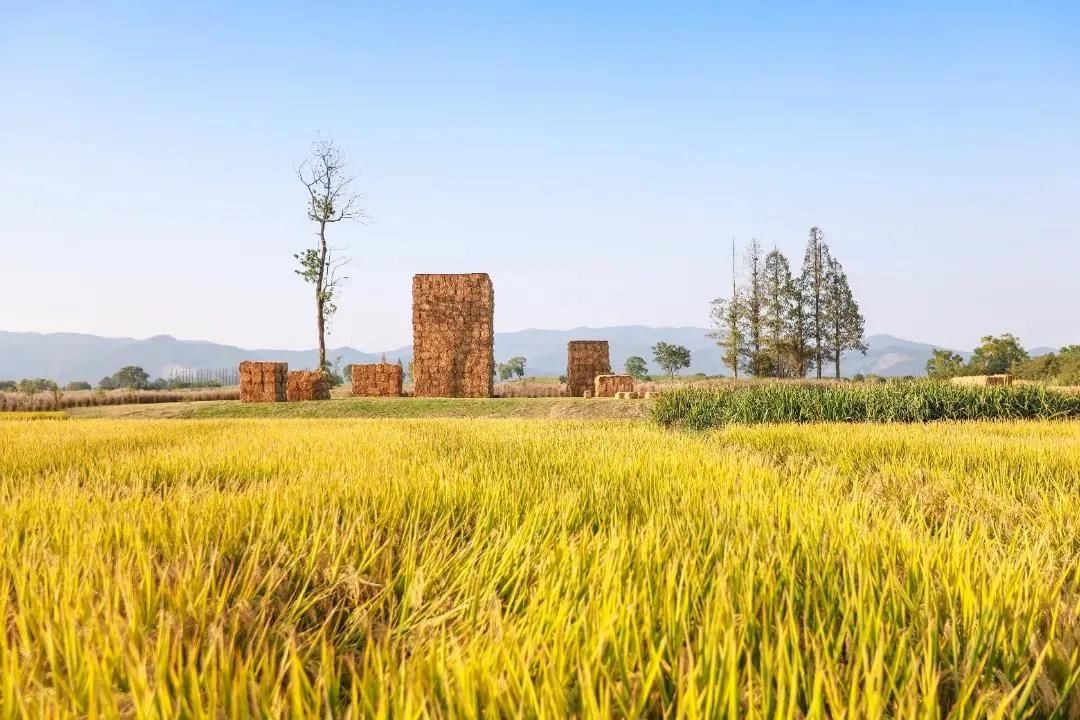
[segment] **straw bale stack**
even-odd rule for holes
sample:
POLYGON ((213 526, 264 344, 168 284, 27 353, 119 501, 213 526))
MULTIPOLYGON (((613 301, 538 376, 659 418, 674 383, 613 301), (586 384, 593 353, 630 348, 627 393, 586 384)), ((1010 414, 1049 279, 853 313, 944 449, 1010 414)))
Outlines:
POLYGON ((616 397, 618 393, 634 392, 634 378, 630 375, 617 375, 607 374, 596 376, 594 383, 594 393, 595 397, 616 397))
POLYGON ((572 397, 581 397, 585 391, 593 392, 596 377, 600 375, 609 375, 611 371, 609 357, 608 341, 586 340, 568 341, 567 380, 568 395, 572 397))
POLYGON ((287 395, 287 386, 288 364, 284 362, 258 361, 244 361, 239 364, 240 387, 240 402, 285 402, 287 395))
POLYGON ((492 397, 495 370, 493 326, 494 298, 492 279, 485 273, 466 274, 418 274, 413 277, 414 395, 418 397, 492 397))
POLYGON ((950 381, 954 384, 969 386, 1012 386, 1013 378, 1011 374, 997 374, 995 375, 981 375, 952 377, 950 381))
POLYGON ((287 372, 287 380, 286 397, 288 401, 313 401, 330 399, 330 385, 328 376, 324 372, 299 370, 287 372))
POLYGON ((629 400, 639 399, 639 393, 632 391, 617 391, 614 396, 616 399, 629 400))
POLYGON ((402 395, 403 380, 402 367, 396 363, 377 363, 373 364, 354 364, 351 368, 352 395, 373 397, 377 396, 386 397, 397 397, 402 395))

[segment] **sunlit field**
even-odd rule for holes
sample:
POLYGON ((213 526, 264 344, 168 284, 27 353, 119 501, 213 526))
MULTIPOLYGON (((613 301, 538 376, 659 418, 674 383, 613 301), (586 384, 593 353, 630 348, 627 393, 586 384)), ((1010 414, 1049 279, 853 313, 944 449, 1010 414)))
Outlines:
POLYGON ((643 423, 555 420, 381 419, 53 420, 0 420, 0 716, 367 717, 1077 717, 1080 712, 1080 422, 731 427, 705 434, 665 431, 643 423))

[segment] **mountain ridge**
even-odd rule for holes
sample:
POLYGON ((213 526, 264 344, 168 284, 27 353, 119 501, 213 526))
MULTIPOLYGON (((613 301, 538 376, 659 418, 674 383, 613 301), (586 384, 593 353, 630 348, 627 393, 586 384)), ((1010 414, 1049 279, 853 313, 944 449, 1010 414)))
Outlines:
MULTIPOLYGON (((94 383, 125 365, 140 365, 154 377, 167 376, 172 370, 233 368, 244 359, 268 359, 284 361, 294 368, 313 367, 317 360, 316 351, 242 347, 201 340, 182 340, 163 333, 143 339, 100 336, 88 333, 46 333, 0 331, 0 379, 17 379, 25 377, 45 377, 64 383, 81 379, 94 383)), ((643 325, 599 327, 581 326, 567 330, 532 328, 495 334, 495 355, 500 362, 517 355, 526 357, 528 375, 559 375, 565 372, 566 341, 581 339, 608 339, 613 370, 620 370, 628 356, 641 355, 654 371, 650 347, 660 340, 689 347, 693 365, 683 373, 729 374, 721 361, 721 350, 709 336, 710 329, 691 326, 652 327, 643 325)), ((911 341, 884 333, 867 337, 870 348, 866 356, 846 354, 842 368, 845 376, 861 373, 888 376, 921 375, 933 349, 944 346, 911 341)), ((327 357, 342 364, 376 362, 383 357, 408 363, 413 353, 410 345, 383 351, 370 352, 347 346, 327 349, 327 357)), ((1033 348, 1030 353, 1037 356, 1053 350, 1049 348, 1033 348)), ((971 352, 957 351, 967 359, 971 352)))

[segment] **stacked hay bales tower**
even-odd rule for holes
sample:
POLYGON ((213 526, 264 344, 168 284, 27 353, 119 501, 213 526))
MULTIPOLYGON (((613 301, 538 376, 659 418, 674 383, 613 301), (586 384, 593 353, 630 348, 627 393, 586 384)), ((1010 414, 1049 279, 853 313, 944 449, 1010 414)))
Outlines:
POLYGON ((486 273, 466 274, 418 274, 413 277, 413 367, 414 397, 491 397, 493 390, 494 368, 493 316, 494 310, 493 284, 486 273))
POLYGON ((402 366, 395 363, 377 363, 375 364, 352 364, 351 371, 352 394, 356 396, 377 397, 396 397, 402 395, 403 378, 402 366))
POLYGON ((593 392, 596 376, 611 374, 608 341, 588 340, 568 341, 567 378, 568 393, 570 397, 582 397, 586 391, 593 392))
POLYGON ((240 402, 285 402, 287 395, 287 386, 288 364, 283 362, 242 361, 239 366, 240 386, 240 402))

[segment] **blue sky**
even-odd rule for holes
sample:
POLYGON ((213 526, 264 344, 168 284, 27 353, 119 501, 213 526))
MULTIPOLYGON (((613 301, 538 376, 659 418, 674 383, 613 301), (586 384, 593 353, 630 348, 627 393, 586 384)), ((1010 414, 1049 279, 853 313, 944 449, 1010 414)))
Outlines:
POLYGON ((312 241, 294 168, 315 138, 332 137, 348 154, 374 223, 335 227, 332 241, 354 258, 329 343, 375 350, 410 341, 410 277, 415 272, 487 271, 495 281, 497 330, 630 324, 706 325, 709 300, 729 286, 731 238, 777 246, 798 264, 809 226, 822 226, 864 309, 868 330, 969 349, 985 333, 1014 332, 1029 346, 1080 343, 1080 3, 770 3, 722 4, 536 3, 364 3, 334 4, 206 3, 53 3, 0 0, 0 330, 77 331, 140 337, 163 333, 248 346, 302 348, 315 345, 308 288, 294 275, 292 254, 312 241))

